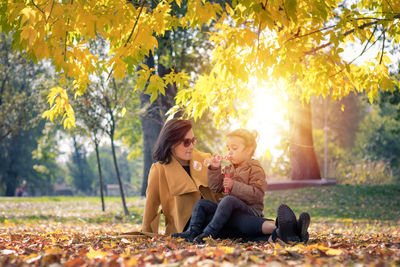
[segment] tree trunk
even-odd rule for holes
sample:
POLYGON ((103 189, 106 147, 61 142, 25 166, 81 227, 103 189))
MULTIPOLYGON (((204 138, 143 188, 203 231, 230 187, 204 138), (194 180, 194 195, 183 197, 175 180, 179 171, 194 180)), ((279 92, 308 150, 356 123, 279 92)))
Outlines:
MULTIPOLYGON (((152 103, 150 105, 150 95, 141 94, 140 97, 141 108, 148 106, 145 115, 141 117, 141 121, 143 138, 143 158, 144 162, 141 195, 145 197, 148 180, 148 174, 152 164, 153 164, 152 151, 162 127, 166 119, 165 114, 172 106, 174 103, 174 97, 176 96, 177 88, 172 85, 167 85, 165 92, 165 96, 161 95, 152 103)), ((170 73, 172 69, 166 68, 160 64, 158 66, 158 75, 162 77, 170 73)), ((147 66, 154 67, 154 59, 151 54, 146 60, 147 66)))
POLYGON ((5 194, 7 197, 11 196, 15 196, 15 194, 17 186, 17 174, 15 171, 9 170, 5 173, 7 173, 7 176, 5 180, 6 189, 5 194))
POLYGON ((146 113, 141 118, 141 122, 143 138, 143 160, 144 164, 143 169, 143 175, 141 193, 142 196, 145 196, 147 187, 148 178, 148 174, 151 166, 154 162, 152 156, 152 150, 154 146, 162 127, 163 123, 159 114, 159 110, 156 100, 151 105, 149 103, 150 95, 141 94, 140 97, 141 106, 143 107, 146 105, 150 105, 148 108, 146 113))
MULTIPOLYGON (((141 196, 145 196, 147 187, 148 178, 148 174, 152 164, 154 163, 152 156, 152 150, 154 146, 162 127, 162 124, 160 115, 159 108, 156 101, 150 104, 150 96, 143 93, 140 96, 140 105, 142 109, 146 107, 146 111, 141 118, 141 124, 143 139, 143 175, 141 191, 141 196)), ((146 65, 150 68, 154 68, 154 58, 151 52, 147 58, 146 56, 146 65)))
POLYGON ((97 163, 98 167, 99 177, 99 186, 101 199, 102 205, 102 211, 105 211, 104 195, 103 192, 103 183, 101 167, 100 159, 99 155, 98 146, 98 141, 95 141, 95 147, 97 163))
POLYGON ((125 196, 119 170, 117 162, 115 148, 114 144, 114 140, 113 133, 110 137, 112 152, 114 164, 118 181, 119 185, 122 202, 125 216, 129 215, 129 212, 127 208, 125 200, 125 196))
POLYGON ((304 103, 304 105, 298 101, 292 101, 292 112, 290 120, 290 155, 292 171, 292 180, 321 179, 320 171, 313 145, 311 114, 311 107, 310 103, 304 103))

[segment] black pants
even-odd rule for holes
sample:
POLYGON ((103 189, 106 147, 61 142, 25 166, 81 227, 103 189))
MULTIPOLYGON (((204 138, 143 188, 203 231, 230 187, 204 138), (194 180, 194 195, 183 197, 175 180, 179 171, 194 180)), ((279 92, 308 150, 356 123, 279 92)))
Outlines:
POLYGON ((242 238, 246 240, 252 240, 257 241, 268 240, 269 236, 262 233, 262 225, 267 219, 255 216, 249 206, 241 200, 233 196, 225 196, 219 204, 208 200, 202 199, 197 202, 194 208, 190 222, 190 230, 200 234, 202 232, 215 238, 242 238))

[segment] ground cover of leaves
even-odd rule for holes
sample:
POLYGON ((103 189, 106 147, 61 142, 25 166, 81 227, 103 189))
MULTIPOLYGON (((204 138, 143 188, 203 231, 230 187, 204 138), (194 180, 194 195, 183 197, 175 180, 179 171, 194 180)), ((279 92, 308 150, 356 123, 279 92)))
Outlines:
MULTIPOLYGON (((28 199, 0 198, 0 266, 147 266, 151 265, 182 266, 317 266, 400 266, 400 209, 396 190, 381 196, 385 190, 374 190, 379 193, 367 192, 377 200, 364 207, 358 204, 358 209, 350 203, 346 203, 347 208, 337 203, 329 205, 331 201, 339 202, 329 195, 335 195, 344 200, 343 194, 349 194, 347 187, 333 187, 325 190, 305 189, 272 193, 266 198, 266 202, 272 202, 271 206, 266 203, 266 212, 271 218, 276 202, 285 202, 293 206, 297 214, 302 210, 310 211, 312 218, 309 243, 305 245, 299 244, 286 245, 278 243, 258 242, 250 242, 244 243, 239 240, 207 240, 206 244, 198 245, 186 242, 184 240, 161 235, 153 237, 143 236, 119 236, 120 233, 139 230, 144 199, 140 198, 128 198, 130 216, 121 215, 120 199, 106 199, 107 212, 102 212, 97 198, 68 198, 28 199), (377 213, 392 215, 377 219, 373 215, 366 219, 361 215, 364 208, 366 214, 373 205, 377 208, 388 209, 377 213), (342 212, 343 216, 326 216, 325 208, 336 214, 342 212), (309 203, 302 199, 317 197, 322 200, 309 203), (297 202, 292 202, 292 198, 297 196, 297 202), (337 206, 338 212, 332 209, 337 206)), ((364 198, 368 198, 363 190, 359 196, 357 189, 346 201, 358 203, 364 198)))

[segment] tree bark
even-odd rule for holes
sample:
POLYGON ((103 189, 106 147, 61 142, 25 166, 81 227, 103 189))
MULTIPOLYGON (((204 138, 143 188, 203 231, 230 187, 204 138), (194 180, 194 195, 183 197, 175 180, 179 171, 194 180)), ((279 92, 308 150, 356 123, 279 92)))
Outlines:
POLYGON ((119 170, 117 162, 115 148, 114 144, 114 140, 113 133, 110 137, 112 152, 114 164, 116 172, 117 178, 119 185, 122 202, 124 211, 125 216, 129 215, 129 212, 126 205, 125 196, 119 170))
MULTIPOLYGON (((143 138, 143 160, 144 162, 141 195, 145 197, 148 180, 148 174, 152 164, 153 164, 152 151, 162 127, 166 119, 165 114, 174 104, 174 98, 178 89, 174 86, 169 84, 165 89, 165 96, 161 95, 152 103, 150 105, 150 96, 145 94, 141 94, 140 97, 141 108, 147 107, 145 115, 141 117, 141 121, 143 138)), ((170 73, 171 69, 159 64, 157 70, 159 76, 162 77, 170 73)), ((154 67, 154 59, 151 54, 146 60, 147 67, 154 67)))
POLYGON ((103 192, 103 181, 102 176, 101 165, 98 148, 98 141, 95 141, 95 147, 97 163, 98 167, 99 177, 99 186, 101 199, 102 205, 102 211, 105 211, 104 195, 103 192))
POLYGON ((145 197, 147 187, 148 177, 149 171, 154 161, 152 157, 152 150, 154 146, 162 127, 163 122, 160 116, 159 108, 156 100, 151 104, 149 104, 150 95, 141 94, 140 97, 141 106, 143 107, 149 105, 145 114, 141 118, 141 122, 143 138, 143 160, 144 164, 143 169, 143 175, 141 191, 141 195, 145 197))
POLYGON ((7 177, 5 180, 6 189, 5 194, 7 197, 11 196, 15 196, 15 192, 17 187, 17 173, 14 171, 10 170, 8 171, 7 172, 7 177))
POLYGON ((310 103, 304 103, 304 105, 298 101, 294 100, 292 103, 292 112, 290 120, 290 156, 292 171, 292 175, 291 180, 296 180, 321 179, 320 169, 317 160, 313 144, 311 114, 311 107, 310 103))

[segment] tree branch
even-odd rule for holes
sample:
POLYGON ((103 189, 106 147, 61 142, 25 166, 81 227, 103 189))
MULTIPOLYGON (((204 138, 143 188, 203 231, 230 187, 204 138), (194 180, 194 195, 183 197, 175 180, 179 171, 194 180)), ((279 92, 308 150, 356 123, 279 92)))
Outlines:
POLYGON ((388 0, 385 0, 393 12, 394 12, 394 10, 391 4, 388 0))
POLYGON ((266 0, 264 6, 261 2, 261 6, 263 10, 266 10, 266 5, 267 7, 268 0, 266 0))
POLYGON ((53 0, 50 12, 48 16, 46 18, 46 15, 44 11, 32 0, 31 0, 32 4, 41 12, 44 18, 46 25, 47 23, 49 18, 50 18, 55 2, 54 0, 53 0))
MULTIPOLYGON (((380 39, 383 33, 382 33, 369 48, 366 48, 368 44, 367 42, 367 44, 364 48, 364 50, 355 58, 348 63, 346 64, 348 65, 352 64, 354 61, 361 57, 364 53, 365 52, 373 46, 374 46, 374 45, 377 41, 378 40, 380 39)), ((334 74, 328 77, 333 77, 340 73, 344 71, 345 68, 343 67, 341 70, 334 74)), ((371 35, 370 39, 368 41, 372 38, 373 35, 371 35)), ((377 27, 376 25, 375 30, 377 27)))
MULTIPOLYGON (((67 43, 68 33, 69 33, 67 29, 65 37, 64 50, 64 61, 66 62, 67 47, 67 43)), ((70 18, 68 18, 67 22, 67 26, 69 26, 70 18)), ((73 0, 71 0, 71 5, 73 4, 73 0)))
MULTIPOLYGON (((332 44, 332 42, 328 42, 327 44, 321 45, 310 50, 304 53, 305 55, 309 55, 332 44)), ((374 20, 376 21, 366 23, 358 27, 358 29, 363 29, 370 26, 375 25, 380 21, 385 21, 389 19, 380 19, 378 20, 374 20)), ((351 29, 351 30, 345 32, 343 35, 346 36, 351 34, 354 33, 355 29, 351 29)), ((400 14, 398 14, 393 17, 393 21, 394 19, 398 19, 400 18, 400 14)))
POLYGON ((333 43, 329 42, 328 43, 318 46, 304 53, 306 55, 310 55, 321 49, 322 49, 332 44, 333 43))
POLYGON ((0 137, 0 142, 9 135, 12 131, 10 128, 6 133, 1 136, 0 137))
MULTIPOLYGON (((291 38, 286 41, 285 43, 289 41, 293 40, 297 38, 300 38, 308 36, 314 34, 318 32, 320 32, 333 28, 337 27, 337 24, 334 25, 325 27, 321 29, 316 30, 303 35, 295 35, 291 38)), ((377 19, 373 17, 364 17, 362 18, 356 18, 348 21, 364 20, 371 19, 377 19)))
POLYGON ((46 20, 46 25, 51 16, 55 2, 55 0, 53 0, 52 3, 51 9, 49 14, 46 20))
MULTIPOLYGON (((146 1, 142 0, 139 13, 136 19, 135 23, 129 36, 124 45, 124 47, 126 47, 130 40, 137 25, 141 14, 144 6, 145 2, 146 1)), ((112 68, 107 78, 107 82, 109 80, 113 72, 114 68, 112 68)), ((134 40, 135 40, 137 35, 136 35, 134 40)))
POLYGON ((374 29, 365 46, 364 47, 364 48, 360 55, 362 55, 367 49, 367 47, 371 40, 374 35, 375 32, 377 28, 377 25, 375 25, 374 29))
POLYGON ((46 20, 46 16, 44 11, 40 8, 38 7, 40 6, 36 5, 36 3, 32 0, 31 0, 32 4, 42 13, 45 20, 46 20))
POLYGON ((381 56, 379 64, 383 63, 382 62, 384 51, 385 37, 387 36, 385 34, 386 28, 383 32, 383 40, 382 47, 381 56))
POLYGON ((3 94, 5 87, 5 86, 7 79, 7 74, 6 72, 5 77, 2 81, 2 84, 0 90, 0 105, 1 105, 3 101, 2 102, 3 98, 3 94))
POLYGON ((137 25, 141 14, 144 6, 145 2, 146 1, 142 0, 140 8, 139 13, 137 16, 135 23, 129 36, 124 45, 124 47, 126 47, 130 40, 137 25))

